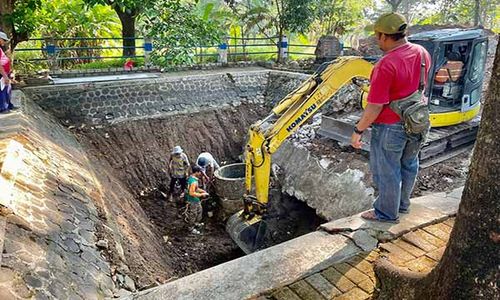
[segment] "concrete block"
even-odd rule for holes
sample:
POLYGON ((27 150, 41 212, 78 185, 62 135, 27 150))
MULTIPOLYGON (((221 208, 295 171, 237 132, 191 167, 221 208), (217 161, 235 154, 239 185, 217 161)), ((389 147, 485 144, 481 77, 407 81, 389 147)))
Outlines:
POLYGON ((191 275, 152 289, 135 294, 124 299, 196 299, 200 300, 207 299, 245 299, 293 282, 326 268, 337 262, 342 261, 358 253, 359 249, 346 237, 339 235, 331 235, 327 233, 318 231, 263 250, 191 275))
POLYGON ((416 198, 410 200, 412 204, 417 204, 433 209, 438 210, 445 214, 449 216, 454 215, 457 213, 461 198, 461 193, 460 189, 458 189, 447 195, 446 193, 437 193, 416 198))
POLYGON ((366 186, 364 179, 365 175, 361 170, 355 169, 350 169, 340 172, 335 172, 332 170, 325 170, 321 165, 319 159, 315 157, 306 149, 294 146, 293 142, 287 140, 272 157, 273 162, 280 167, 278 179, 282 188, 283 192, 293 196, 307 203, 309 207, 316 209, 317 214, 327 220, 332 220, 353 215, 370 207, 373 201, 373 188, 366 186), (298 164, 295 162, 303 162, 298 164))
POLYGON ((358 230, 356 231, 342 234, 348 237, 359 247, 364 251, 370 251, 376 248, 378 244, 378 240, 371 236, 367 231, 363 230, 358 230))

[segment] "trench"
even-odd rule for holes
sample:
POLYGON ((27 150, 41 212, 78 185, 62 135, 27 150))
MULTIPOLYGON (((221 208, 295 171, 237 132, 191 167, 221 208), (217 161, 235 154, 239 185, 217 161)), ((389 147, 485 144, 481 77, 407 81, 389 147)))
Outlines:
MULTIPOLYGON (((240 162, 246 135, 249 125, 267 113, 267 109, 257 105, 243 105, 219 110, 205 111, 200 114, 185 114, 141 120, 134 120, 98 126, 87 126, 74 129, 74 133, 97 165, 109 171, 121 181, 132 194, 139 205, 134 211, 127 211, 125 207, 117 209, 118 214, 140 214, 137 209, 143 210, 146 219, 141 221, 150 224, 149 229, 153 233, 154 243, 146 239, 137 243, 149 243, 140 247, 141 255, 148 255, 150 261, 145 261, 139 264, 129 263, 130 268, 140 285, 144 288, 197 272, 242 256, 243 252, 234 242, 226 231, 225 226, 228 215, 223 213, 217 193, 213 188, 209 191, 213 196, 203 204, 204 209, 202 226, 196 228, 200 233, 193 233, 192 228, 184 220, 184 204, 166 199, 170 179, 165 170, 172 146, 181 145, 192 164, 200 152, 208 151, 223 165, 240 162)), ((266 235, 264 247, 271 246, 315 230, 324 220, 317 216, 314 210, 301 201, 281 193, 280 188, 274 187, 271 191, 271 203, 270 212, 273 216, 269 221, 274 227, 266 235)), ((244 172, 236 174, 225 174, 234 177, 244 177, 244 172)), ((133 242, 124 235, 123 243, 128 244, 133 242)), ((133 244, 125 247, 133 249, 133 244)))

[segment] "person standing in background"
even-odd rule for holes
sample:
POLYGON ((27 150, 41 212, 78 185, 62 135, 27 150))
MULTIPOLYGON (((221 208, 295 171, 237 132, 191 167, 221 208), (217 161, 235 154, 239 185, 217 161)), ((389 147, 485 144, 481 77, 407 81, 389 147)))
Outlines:
POLYGON ((11 61, 5 52, 7 44, 10 40, 5 33, 0 31, 0 93, 0 113, 7 113, 16 108, 14 106, 11 102, 11 93, 12 89, 11 84, 12 80, 10 76, 11 76, 11 61))

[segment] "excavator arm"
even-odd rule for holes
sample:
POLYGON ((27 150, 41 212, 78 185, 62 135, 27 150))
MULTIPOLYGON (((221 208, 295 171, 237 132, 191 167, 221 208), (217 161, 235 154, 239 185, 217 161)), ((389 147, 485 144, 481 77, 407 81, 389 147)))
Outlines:
POLYGON ((246 193, 244 201, 244 209, 230 218, 226 227, 233 239, 245 252, 249 253, 257 249, 265 231, 265 225, 261 221, 266 212, 268 201, 269 186, 271 173, 271 155, 278 150, 282 143, 316 113, 326 102, 333 97, 340 88, 349 83, 355 78, 369 79, 373 66, 370 62, 358 57, 341 57, 334 61, 324 64, 307 80, 296 89, 279 102, 270 115, 252 125, 249 130, 249 137, 245 152, 246 175, 245 173, 246 193), (255 187, 255 196, 251 195, 253 182, 255 187))

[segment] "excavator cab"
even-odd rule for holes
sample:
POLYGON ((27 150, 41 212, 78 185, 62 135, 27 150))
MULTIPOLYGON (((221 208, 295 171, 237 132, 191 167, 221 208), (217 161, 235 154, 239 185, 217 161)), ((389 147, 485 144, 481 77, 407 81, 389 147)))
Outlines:
POLYGON ((427 94, 431 116, 431 127, 441 127, 459 124, 471 120, 479 114, 480 106, 481 91, 487 54, 488 41, 482 29, 469 30, 457 29, 444 29, 416 34, 409 37, 409 41, 424 46, 431 55, 432 63, 427 88, 427 94))

